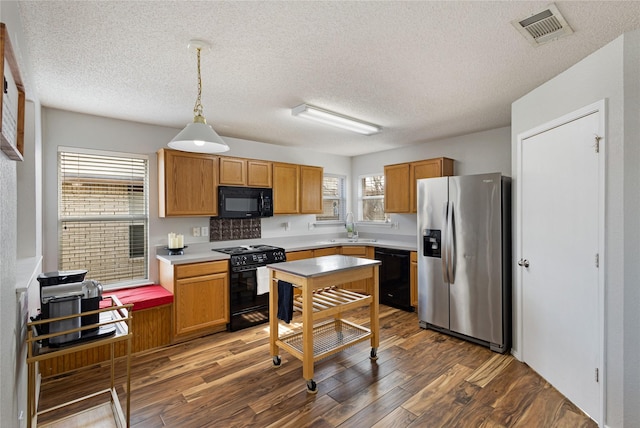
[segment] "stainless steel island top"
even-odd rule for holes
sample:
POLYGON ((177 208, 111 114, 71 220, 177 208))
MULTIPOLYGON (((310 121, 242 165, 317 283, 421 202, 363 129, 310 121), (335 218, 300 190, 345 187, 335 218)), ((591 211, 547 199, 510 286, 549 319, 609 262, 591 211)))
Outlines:
POLYGON ((330 255, 326 256, 267 265, 267 267, 276 271, 284 272, 301 277, 307 278, 329 274, 360 267, 375 265, 381 263, 381 261, 341 255, 330 255))

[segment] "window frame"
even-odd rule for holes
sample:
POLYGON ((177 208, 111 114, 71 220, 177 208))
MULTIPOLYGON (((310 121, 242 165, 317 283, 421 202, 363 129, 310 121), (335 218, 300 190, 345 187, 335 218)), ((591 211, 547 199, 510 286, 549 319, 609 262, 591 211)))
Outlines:
MULTIPOLYGON (((101 282, 104 290, 116 289, 125 287, 149 284, 151 250, 149 246, 150 208, 149 202, 150 196, 150 163, 149 156, 145 154, 90 149, 75 147, 59 146, 56 153, 57 187, 57 251, 57 265, 59 270, 62 265, 62 252, 63 228, 65 223, 74 222, 97 222, 104 223, 129 221, 127 230, 141 222, 144 228, 142 234, 143 246, 142 255, 136 254, 131 255, 131 236, 129 236, 125 251, 126 255, 121 258, 133 261, 140 261, 144 263, 144 274, 137 278, 121 280, 113 280, 109 278, 89 277, 91 270, 87 275, 87 279, 94 279, 101 282), (69 155, 92 156, 112 158, 116 157, 128 160, 140 160, 144 162, 144 177, 142 183, 142 187, 144 194, 142 200, 144 214, 126 214, 100 215, 93 216, 89 215, 63 215, 62 211, 63 179, 62 162, 61 157, 65 153, 69 155)), ((85 268, 81 266, 77 268, 85 268)))
POLYGON ((323 173, 323 189, 324 187, 324 179, 327 177, 340 179, 339 187, 340 195, 337 197, 324 197, 324 191, 322 196, 323 206, 325 200, 337 200, 341 202, 341 208, 338 215, 338 219, 322 220, 316 213, 315 219, 316 223, 328 225, 329 224, 344 224, 346 216, 347 211, 346 202, 346 194, 347 178, 345 175, 329 173, 323 173))
POLYGON ((390 217, 389 213, 384 212, 384 192, 386 184, 386 180, 384 180, 384 173, 371 173, 358 176, 358 181, 357 222, 365 224, 376 225, 386 224, 390 223, 390 217), (364 220, 364 200, 378 200, 382 201, 384 220, 364 220), (383 189, 381 195, 368 196, 364 196, 363 180, 369 177, 383 177, 383 189))

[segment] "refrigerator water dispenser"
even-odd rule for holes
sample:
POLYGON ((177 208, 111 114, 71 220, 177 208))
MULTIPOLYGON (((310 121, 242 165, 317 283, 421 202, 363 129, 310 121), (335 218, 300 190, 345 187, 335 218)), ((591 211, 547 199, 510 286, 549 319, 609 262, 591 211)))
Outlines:
POLYGON ((431 257, 441 258, 441 230, 431 229, 425 229, 423 238, 424 242, 423 241, 424 256, 431 257))

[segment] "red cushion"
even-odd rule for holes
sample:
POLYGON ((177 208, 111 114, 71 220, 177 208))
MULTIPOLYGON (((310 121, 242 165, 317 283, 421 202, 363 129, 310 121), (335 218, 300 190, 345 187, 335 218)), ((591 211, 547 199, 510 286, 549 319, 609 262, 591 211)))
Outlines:
POLYGON ((160 285, 147 285, 149 286, 144 286, 117 290, 105 292, 105 296, 110 295, 114 295, 119 299, 122 304, 127 304, 131 303, 134 305, 132 311, 141 310, 172 303, 173 301, 173 295, 160 285))

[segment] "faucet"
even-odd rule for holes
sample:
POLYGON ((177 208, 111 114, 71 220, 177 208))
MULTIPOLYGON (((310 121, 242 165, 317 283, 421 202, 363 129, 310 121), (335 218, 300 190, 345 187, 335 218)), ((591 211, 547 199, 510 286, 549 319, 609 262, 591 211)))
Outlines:
POLYGON ((347 237, 349 238, 353 238, 357 239, 358 233, 356 229, 356 224, 354 220, 354 216, 352 212, 348 212, 346 215, 345 220, 345 225, 347 232, 347 237))

